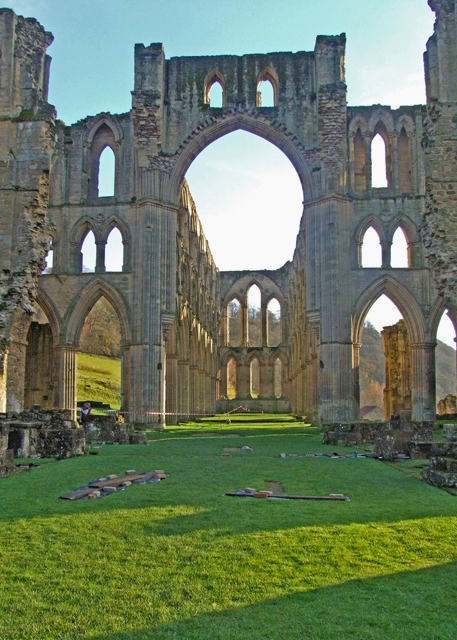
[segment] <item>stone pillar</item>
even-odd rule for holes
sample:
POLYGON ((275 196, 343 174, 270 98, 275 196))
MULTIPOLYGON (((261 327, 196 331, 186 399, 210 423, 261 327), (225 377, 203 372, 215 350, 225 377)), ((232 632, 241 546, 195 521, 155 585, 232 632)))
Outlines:
POLYGON ((189 363, 186 361, 178 362, 178 415, 178 421, 189 419, 189 363))
POLYGON ((178 360, 176 355, 167 355, 166 364, 166 420, 167 424, 178 424, 178 392, 177 388, 178 382, 178 360))
POLYGON ((123 345, 121 349, 122 353, 121 358, 121 408, 123 412, 127 412, 130 407, 130 399, 131 377, 130 347, 127 345, 123 345))
POLYGON ((263 347, 267 347, 268 345, 267 319, 267 309, 264 303, 264 297, 263 294, 261 298, 260 319, 260 343, 263 347))
POLYGON ((354 399, 356 406, 359 410, 359 416, 360 414, 360 380, 359 376, 360 360, 360 349, 362 345, 361 343, 353 343, 353 377, 354 399))
POLYGON ((268 362, 260 364, 260 390, 259 395, 265 398, 274 398, 274 366, 268 362))
POLYGON ((237 373, 236 371, 237 379, 237 398, 244 399, 250 398, 250 368, 249 364, 245 364, 241 362, 237 362, 237 373))
POLYGON ((189 406, 190 412, 190 416, 191 420, 195 420, 198 412, 198 400, 197 396, 198 384, 198 369, 196 365, 191 365, 189 368, 189 379, 190 401, 189 406))
POLYGON ((384 391, 384 414, 385 420, 390 420, 392 415, 397 414, 401 411, 410 411, 412 406, 411 401, 411 352, 405 320, 401 320, 394 325, 384 328, 381 333, 383 341, 384 351, 386 363, 386 385, 384 391))
POLYGON ((381 242, 382 256, 382 263, 381 267, 385 269, 386 268, 390 268, 391 266, 391 249, 392 243, 388 242, 383 242, 382 244, 381 242))
POLYGON ((54 381, 56 370, 54 359, 53 338, 51 328, 49 324, 41 324, 37 322, 32 322, 27 335, 27 343, 25 369, 24 398, 24 410, 30 409, 34 405, 38 405, 44 408, 55 408, 54 391, 55 386, 54 381))
POLYGON ((241 306, 241 334, 242 332, 241 341, 241 346, 248 346, 248 322, 249 324, 248 317, 248 307, 245 301, 241 306))
POLYGON ((76 420, 77 402, 76 382, 77 376, 77 351, 75 347, 70 345, 56 347, 56 359, 59 364, 58 371, 59 371, 57 388, 56 393, 56 403, 59 408, 71 410, 72 420, 76 420))
POLYGON ((418 344, 411 344, 412 366, 412 420, 419 421, 436 421, 436 390, 435 367, 435 351, 436 343, 422 343, 418 344))
POLYGON ((6 381, 7 398, 6 407, 6 411, 21 412, 24 408, 25 365, 26 361, 26 349, 27 343, 17 338, 10 341, 8 356, 8 367, 6 381))
POLYGON ((219 393, 219 397, 221 397, 228 398, 227 369, 227 364, 225 364, 221 366, 220 372, 219 393))
POLYGON ((96 258, 95 273, 105 273, 105 249, 106 245, 105 241, 96 241, 96 258))

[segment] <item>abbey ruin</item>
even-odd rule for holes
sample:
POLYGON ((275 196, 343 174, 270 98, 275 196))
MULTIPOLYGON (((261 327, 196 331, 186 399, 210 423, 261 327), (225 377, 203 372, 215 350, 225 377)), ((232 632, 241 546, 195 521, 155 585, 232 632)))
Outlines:
POLYGON ((402 312, 409 349, 401 399, 416 421, 435 420, 435 352, 437 327, 445 309, 457 328, 457 9, 455 0, 428 0, 437 20, 425 54, 427 105, 405 106, 395 110, 387 106, 346 106, 345 36, 318 36, 314 51, 237 56, 181 57, 166 59, 162 44, 135 45, 135 77, 131 112, 118 115, 100 113, 66 127, 46 99, 51 59, 45 53, 53 38, 34 18, 22 18, 9 9, 0 10, 0 278, 0 411, 18 411, 36 406, 76 410, 76 362, 83 321, 102 295, 118 313, 122 338, 122 407, 130 422, 173 422, 242 405, 258 410, 291 411, 326 424, 359 419, 358 361, 364 320, 372 304, 385 293, 402 312), (303 187, 303 212, 293 259, 277 271, 220 272, 213 258, 185 179, 186 170, 203 149, 222 136, 239 129, 256 134, 279 148, 294 165, 303 187), (98 197, 99 157, 107 146, 113 151, 116 162, 114 196, 98 197), (367 229, 377 231, 382 248, 382 265, 376 269, 361 266, 361 246, 367 229), (379 133, 386 149, 387 187, 372 187, 372 141, 379 133), (106 271, 105 246, 113 228, 121 232, 124 252, 122 272, 106 271), (391 239, 400 227, 408 242, 408 268, 391 267, 391 239), (98 252, 94 274, 82 272, 81 246, 87 234, 93 231, 98 252), (262 292, 258 334, 250 330, 247 296, 253 284, 262 292), (262 106, 257 94, 259 83, 266 80, 273 86, 274 106, 262 106), (274 337, 268 312, 272 299, 281 307, 280 326, 274 337), (211 107, 210 92, 215 82, 222 87, 222 107, 211 107), (46 253, 52 249, 54 258, 51 272, 43 274, 46 253))

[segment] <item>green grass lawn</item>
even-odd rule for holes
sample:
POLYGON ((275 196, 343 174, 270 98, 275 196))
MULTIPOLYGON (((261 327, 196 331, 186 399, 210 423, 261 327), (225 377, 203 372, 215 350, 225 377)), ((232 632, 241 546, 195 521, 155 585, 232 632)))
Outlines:
POLYGON ((120 409, 121 364, 120 359, 84 353, 79 353, 77 359, 77 401, 97 401, 110 404, 113 409, 120 409))
POLYGON ((246 415, 237 423, 238 415, 229 427, 215 420, 150 433, 149 446, 101 446, 98 455, 63 461, 1 480, 0 541, 0 640, 97 638, 103 640, 190 639, 349 639, 452 640, 456 639, 457 577, 457 498, 426 484, 407 473, 373 459, 281 458, 280 453, 301 455, 336 450, 322 444, 318 430, 284 419, 282 423, 250 421, 246 415), (101 500, 72 502, 60 500, 59 496, 109 473, 122 473, 127 469, 164 469, 170 476, 159 484, 137 485, 101 500), (349 502, 277 501, 224 497, 222 493, 249 486, 262 490, 271 479, 282 482, 286 493, 315 494, 343 493, 351 497, 349 502), (252 446, 253 452, 232 451, 229 457, 221 457, 225 447, 252 446))

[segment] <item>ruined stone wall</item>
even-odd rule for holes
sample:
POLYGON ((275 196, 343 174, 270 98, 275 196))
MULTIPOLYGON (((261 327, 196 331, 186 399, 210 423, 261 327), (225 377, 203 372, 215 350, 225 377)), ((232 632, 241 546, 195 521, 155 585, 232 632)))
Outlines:
POLYGON ((0 92, 0 235, 1 239, 0 264, 0 291, 2 302, 0 309, 0 400, 3 407, 20 408, 23 399, 24 353, 25 340, 37 293, 37 279, 44 267, 44 259, 49 246, 50 228, 46 217, 49 195, 49 171, 54 147, 55 111, 47 102, 48 73, 50 60, 45 51, 52 41, 52 35, 44 30, 36 20, 15 15, 11 10, 3 9, 0 13, 0 37, 3 43, 0 70, 2 81, 0 92))
POLYGON ((167 423, 174 423, 187 420, 192 417, 215 412, 217 378, 218 374, 218 331, 220 308, 220 284, 219 271, 215 264, 191 195, 187 184, 184 180, 182 191, 177 238, 178 269, 177 274, 176 309, 176 323, 167 335, 167 370, 166 375, 167 397, 167 423))
POLYGON ((427 116, 424 122, 424 142, 427 188, 427 197, 422 236, 430 266, 433 268, 436 286, 441 295, 450 300, 454 308, 457 300, 457 255, 456 251, 457 231, 457 83, 455 71, 457 59, 457 30, 456 5, 453 0, 429 0, 429 4, 436 15, 434 32, 427 44, 427 50, 424 56, 425 64, 427 96, 427 116))
POLYGON ((411 351, 408 333, 404 320, 400 320, 397 324, 383 329, 381 333, 384 348, 385 360, 386 382, 384 392, 384 419, 389 420, 395 414, 399 414, 400 412, 411 411, 412 404, 411 399, 411 351))

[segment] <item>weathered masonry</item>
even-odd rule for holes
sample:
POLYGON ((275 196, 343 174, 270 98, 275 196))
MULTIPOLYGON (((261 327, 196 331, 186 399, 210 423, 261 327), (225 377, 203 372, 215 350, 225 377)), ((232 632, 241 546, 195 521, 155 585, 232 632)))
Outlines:
POLYGON ((112 304, 119 318, 122 338, 122 403, 132 422, 174 421, 247 403, 254 409, 289 410, 329 423, 356 420, 359 411, 358 364, 363 322, 372 304, 385 293, 403 313, 408 350, 408 398, 399 399, 417 421, 432 420, 435 415, 434 354, 438 322, 446 309, 457 327, 457 63, 456 8, 454 0, 429 0, 438 20, 426 54, 428 106, 407 106, 394 110, 387 106, 347 107, 345 76, 345 36, 318 36, 314 51, 237 56, 181 57, 166 60, 162 44, 136 45, 132 111, 119 115, 101 113, 65 127, 47 101, 51 36, 34 19, 17 16, 9 9, 0 10, 0 210, 1 214, 0 410, 21 410, 33 405, 76 409, 76 361, 82 325, 88 313, 102 295, 112 304), (255 134, 277 146, 292 161, 303 187, 303 212, 293 259, 276 272, 218 272, 184 177, 191 163, 207 145, 238 128, 255 134), (108 147, 115 156, 115 180, 113 196, 99 196, 99 157, 108 147), (360 251, 367 229, 378 233, 383 256, 378 268, 363 268, 360 251), (113 229, 123 236, 123 268, 118 272, 106 270, 106 245, 113 229), (372 142, 381 138, 386 160, 386 184, 377 187, 372 180, 372 142), (408 267, 398 268, 391 265, 391 245, 396 230, 402 229, 408 245, 408 267), (97 250, 95 272, 84 273, 80 248, 89 232, 94 234, 97 250), (255 286, 260 300, 257 327, 249 314, 248 297, 255 286), (258 84, 268 81, 273 89, 273 105, 262 106, 258 84), (212 86, 220 86, 222 107, 210 106, 212 86), (44 257, 51 248, 54 256, 52 269, 44 274, 44 257))

